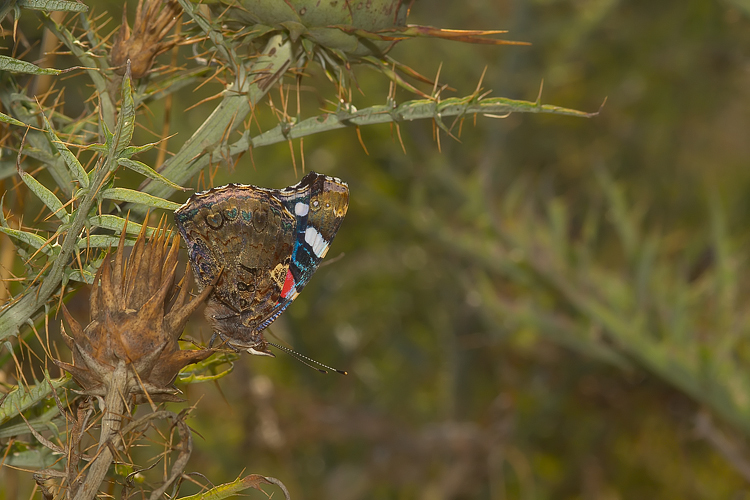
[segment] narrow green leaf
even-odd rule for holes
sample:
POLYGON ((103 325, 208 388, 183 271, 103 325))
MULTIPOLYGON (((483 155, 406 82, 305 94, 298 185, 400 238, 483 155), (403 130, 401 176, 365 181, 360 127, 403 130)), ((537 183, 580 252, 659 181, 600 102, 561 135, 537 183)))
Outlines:
MULTIPOLYGON (((204 499, 217 500, 232 497, 249 488, 260 489, 260 484, 276 484, 284 489, 283 485, 277 480, 273 478, 268 478, 256 474, 252 474, 229 483, 225 483, 198 494, 184 497, 180 500, 206 500, 204 499)), ((284 496, 288 499, 288 491, 284 496)))
POLYGON ((166 178, 144 163, 127 158, 118 158, 118 164, 122 166, 130 169, 152 179, 165 184, 174 189, 185 191, 191 189, 189 188, 182 187, 166 178))
MULTIPOLYGON (((0 209, 0 226, 7 228, 11 227, 7 224, 7 221, 5 217, 4 211, 0 209)), ((5 194, 4 192, 0 198, 0 208, 5 205, 4 204, 4 200, 5 194)))
POLYGON ((124 188, 112 188, 101 191, 102 198, 118 201, 134 203, 154 208, 158 208, 173 211, 180 207, 181 205, 167 200, 137 191, 124 188))
POLYGON ((95 276, 95 272, 85 270, 82 274, 80 270, 72 270, 68 275, 68 280, 70 280, 88 284, 92 284, 95 276))
POLYGON ((227 375, 233 371, 233 361, 239 360, 239 355, 232 353, 218 353, 205 360, 197 363, 192 364, 180 371, 178 375, 177 382, 183 384, 187 384, 218 380, 227 375))
MULTIPOLYGON (((115 231, 120 234, 125 226, 126 219, 112 215, 98 215, 89 218, 90 224, 95 227, 99 227, 115 231)), ((141 230, 142 225, 132 221, 127 221, 127 234, 139 234, 141 230)), ((147 227, 146 232, 147 236, 151 236, 155 230, 155 228, 147 227)))
POLYGON ((23 421, 14 425, 6 425, 0 428, 0 439, 7 439, 7 438, 29 433, 29 426, 38 431, 48 430, 51 426, 53 429, 57 427, 61 424, 64 425, 65 421, 64 417, 55 419, 61 413, 56 404, 45 410, 43 414, 36 418, 28 420, 28 424, 23 421))
POLYGON ((114 134, 110 131, 109 127, 105 122, 101 122, 102 130, 105 140, 105 145, 107 148, 105 152, 109 152, 112 147, 114 140, 114 134))
POLYGON ((78 182, 81 187, 88 188, 90 183, 88 175, 83 167, 77 158, 59 138, 53 130, 52 125, 44 112, 42 110, 41 115, 43 119, 45 127, 45 132, 55 148, 60 154, 72 175, 78 182))
POLYGON ((52 16, 44 16, 42 20, 46 28, 56 35, 59 40, 63 42, 76 58, 87 68, 86 71, 96 87, 99 98, 99 105, 105 122, 109 124, 114 124, 115 108, 112 98, 109 95, 107 86, 109 81, 99 69, 106 65, 100 61, 102 60, 93 56, 65 26, 56 23, 52 16))
POLYGON ((150 143, 140 146, 129 146, 123 150, 119 157, 123 158, 130 158, 135 155, 152 149, 157 143, 150 143))
POLYGON ((25 127, 27 126, 26 124, 20 121, 5 114, 0 112, 0 122, 8 123, 13 125, 25 127))
MULTIPOLYGON (((120 238, 119 236, 105 235, 90 235, 79 240, 77 243, 78 249, 95 248, 106 248, 115 247, 119 244, 120 238)), ((133 246, 136 240, 125 239, 125 246, 133 246)))
POLYGON ((3 460, 3 465, 7 467, 11 467, 23 469, 32 469, 36 470, 49 468, 59 461, 60 457, 47 448, 40 445, 38 448, 32 448, 22 451, 9 453, 7 457, 3 460))
POLYGON ((68 267, 65 271, 65 275, 69 281, 70 280, 91 284, 93 283, 95 275, 97 271, 104 259, 104 256, 86 265, 82 273, 80 269, 68 267))
POLYGON ((49 12, 52 11, 87 12, 89 8, 86 4, 63 0, 17 0, 17 5, 23 8, 34 10, 40 10, 49 12))
POLYGON ((23 147, 23 154, 27 156, 45 163, 49 164, 50 166, 55 163, 58 157, 53 154, 51 150, 45 149, 41 149, 28 145, 23 147))
POLYGON ((15 19, 18 19, 20 16, 20 9, 16 5, 14 0, 3 0, 0 4, 0 22, 4 20, 8 13, 12 10, 14 14, 15 19))
POLYGON ((69 222, 70 217, 68 213, 65 209, 62 203, 52 192, 26 172, 21 170, 19 173, 23 181, 29 188, 53 213, 57 217, 65 223, 69 222))
POLYGON ((57 379, 49 379, 51 382, 51 386, 47 379, 27 390, 23 386, 18 386, 5 397, 0 405, 0 425, 39 402, 51 396, 53 389, 58 390, 67 384, 73 379, 68 375, 57 379))
POLYGON ((61 70, 44 68, 41 68, 31 63, 6 56, 0 55, 0 70, 7 71, 13 73, 20 73, 42 75, 56 75, 61 73, 61 70))
POLYGON ((55 246, 51 246, 47 244, 45 239, 35 234, 13 229, 6 227, 0 227, 0 231, 36 249, 49 256, 55 256, 55 246))
POLYGON ((108 146, 104 144, 94 143, 95 144, 90 144, 83 149, 95 151, 100 153, 105 154, 108 152, 108 146))
MULTIPOLYGON (((122 152, 128 147, 131 141, 135 126, 135 105, 133 100, 131 83, 128 72, 123 79, 122 84, 121 96, 122 100, 119 114, 115 128, 114 136, 109 153, 109 158, 114 159, 120 157, 122 152)), ((116 168, 116 163, 109 166, 112 169, 116 168)))

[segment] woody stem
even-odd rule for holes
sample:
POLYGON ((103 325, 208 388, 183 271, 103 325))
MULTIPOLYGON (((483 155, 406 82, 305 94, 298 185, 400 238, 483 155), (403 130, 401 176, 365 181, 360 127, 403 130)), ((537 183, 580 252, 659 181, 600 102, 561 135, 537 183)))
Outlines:
POLYGON ((91 463, 89 472, 83 484, 75 496, 73 500, 89 500, 93 499, 105 477, 113 460, 113 442, 121 427, 125 406, 124 395, 127 383, 127 368, 125 362, 121 360, 113 372, 111 377, 108 391, 105 400, 104 414, 102 420, 101 431, 97 456, 91 463))

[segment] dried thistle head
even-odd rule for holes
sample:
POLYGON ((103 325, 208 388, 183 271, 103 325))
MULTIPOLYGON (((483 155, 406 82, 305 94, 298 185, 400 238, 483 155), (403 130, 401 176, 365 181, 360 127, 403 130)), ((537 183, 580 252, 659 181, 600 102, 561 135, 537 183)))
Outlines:
POLYGON ((123 17, 119 32, 115 39, 110 56, 110 62, 115 68, 115 72, 121 75, 125 74, 127 61, 131 60, 131 67, 132 77, 137 79, 146 75, 151 68, 156 57, 173 47, 177 43, 175 39, 166 41, 165 37, 174 26, 181 14, 181 8, 176 0, 147 0, 144 8, 144 0, 139 0, 137 7, 134 25, 131 34, 126 15, 126 5, 123 6, 123 17))
POLYGON ((96 275, 90 297, 91 322, 84 328, 75 321, 63 305, 63 314, 71 330, 69 337, 63 328, 63 337, 73 353, 73 365, 57 361, 58 366, 71 373, 87 394, 105 397, 110 386, 115 368, 123 363, 127 369, 127 380, 123 396, 136 396, 139 401, 149 398, 153 401, 179 401, 173 383, 178 373, 183 367, 208 357, 213 350, 181 350, 178 341, 189 316, 206 298, 213 287, 208 287, 187 304, 189 277, 186 273, 180 293, 173 292, 179 244, 161 225, 147 243, 144 230, 138 238, 124 267, 124 230, 114 260, 114 266, 108 254, 96 275), (167 312, 167 306, 170 296, 176 294, 176 298, 167 312))

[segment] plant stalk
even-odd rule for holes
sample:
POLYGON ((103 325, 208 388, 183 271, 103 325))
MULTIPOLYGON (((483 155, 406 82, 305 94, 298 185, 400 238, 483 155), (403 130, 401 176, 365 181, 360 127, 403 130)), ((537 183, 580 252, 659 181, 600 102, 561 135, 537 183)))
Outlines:
POLYGON ((90 469, 83 484, 74 497, 74 500, 89 500, 93 499, 105 477, 113 460, 113 449, 116 445, 116 438, 122 424, 122 419, 126 409, 125 402, 122 396, 125 394, 128 380, 128 369, 124 360, 120 360, 112 374, 107 394, 105 398, 105 404, 104 413, 102 418, 101 431, 97 456, 91 464, 90 469))

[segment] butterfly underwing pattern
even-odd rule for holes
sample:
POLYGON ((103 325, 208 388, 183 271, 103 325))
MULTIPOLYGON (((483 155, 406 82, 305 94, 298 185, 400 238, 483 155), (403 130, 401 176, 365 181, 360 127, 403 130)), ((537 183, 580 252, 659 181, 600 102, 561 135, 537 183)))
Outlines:
POLYGON ((349 193, 347 184, 337 178, 310 172, 298 184, 281 189, 270 189, 249 185, 231 184, 195 194, 175 212, 176 225, 187 245, 190 262, 200 290, 215 282, 213 291, 209 297, 205 313, 216 334, 230 346, 254 354, 271 355, 261 332, 278 317, 300 293, 322 261, 347 212, 349 193))

